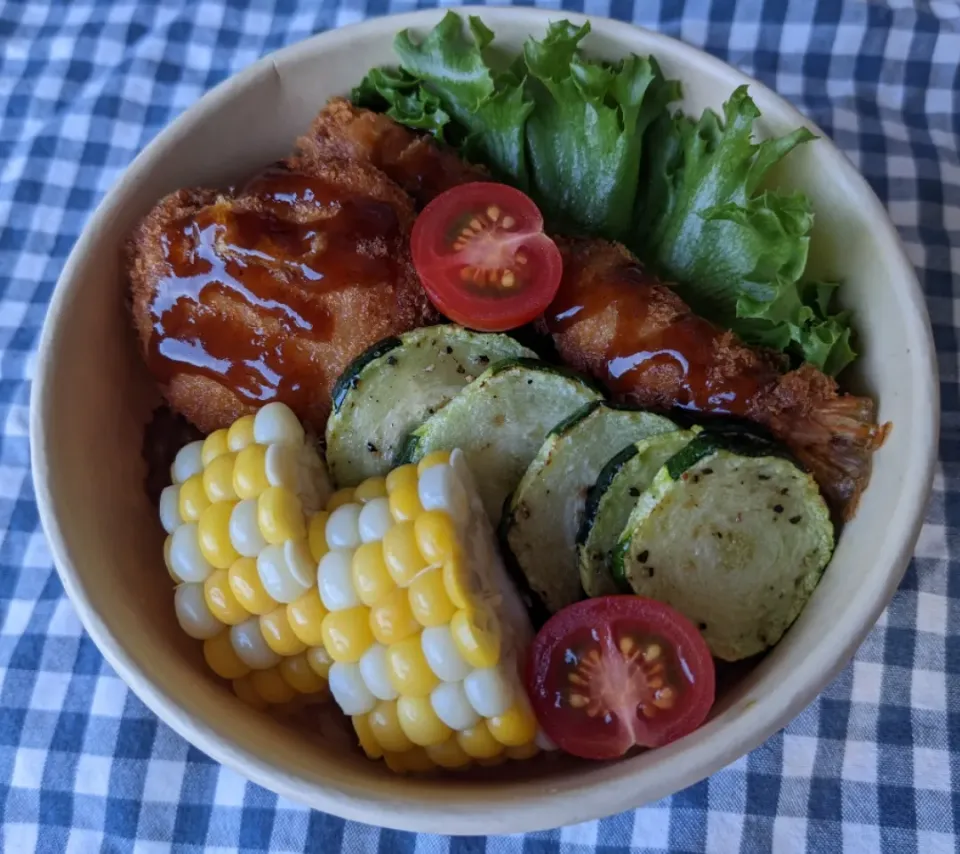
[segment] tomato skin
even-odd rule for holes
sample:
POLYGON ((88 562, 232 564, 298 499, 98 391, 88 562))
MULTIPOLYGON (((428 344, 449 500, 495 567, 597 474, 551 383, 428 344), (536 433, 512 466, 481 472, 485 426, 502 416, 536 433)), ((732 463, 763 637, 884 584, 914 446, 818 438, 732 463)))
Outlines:
POLYGON ((535 203, 522 192, 504 184, 477 182, 452 188, 430 202, 416 220, 411 236, 411 254, 425 292, 442 314, 464 326, 483 331, 504 331, 522 326, 542 314, 557 292, 562 272, 562 258, 556 245, 543 231, 543 218, 535 203))
POLYGON ((532 705, 541 728, 563 751, 587 759, 615 759, 636 745, 655 748, 687 735, 703 723, 713 703, 715 691, 715 668, 709 649, 695 626, 686 617, 663 603, 629 594, 583 600, 560 611, 548 620, 533 642, 528 659, 527 686, 532 705), (668 689, 674 702, 664 708, 660 698, 668 689), (655 647, 659 651, 650 668, 645 655, 655 647), (667 684, 658 690, 651 688, 659 682, 667 684), (632 658, 622 652, 629 646, 632 658))

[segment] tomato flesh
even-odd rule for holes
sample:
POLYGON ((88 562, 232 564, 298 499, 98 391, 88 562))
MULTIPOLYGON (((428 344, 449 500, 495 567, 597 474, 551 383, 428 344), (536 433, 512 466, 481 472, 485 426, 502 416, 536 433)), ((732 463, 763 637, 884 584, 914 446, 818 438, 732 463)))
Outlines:
POLYGON ((429 203, 415 222, 411 238, 412 257, 424 288, 434 305, 449 318, 465 326, 484 331, 503 331, 521 326, 539 316, 556 295, 562 271, 562 260, 557 246, 543 231, 543 218, 535 203, 522 192, 503 184, 478 182, 452 188, 429 203))
POLYGON ((707 645, 692 623, 673 609, 660 602, 635 596, 610 596, 580 601, 558 612, 544 625, 533 643, 528 664, 528 691, 541 728, 560 748, 574 755, 591 759, 619 758, 635 745, 657 748, 690 733, 703 723, 713 703, 715 690, 714 664, 707 645))

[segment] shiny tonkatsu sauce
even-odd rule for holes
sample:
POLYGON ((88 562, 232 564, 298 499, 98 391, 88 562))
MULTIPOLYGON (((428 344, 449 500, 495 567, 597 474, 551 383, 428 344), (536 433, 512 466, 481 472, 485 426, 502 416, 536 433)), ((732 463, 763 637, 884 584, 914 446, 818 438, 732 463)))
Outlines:
POLYGON ((177 374, 202 375, 216 380, 252 403, 279 399, 299 411, 316 392, 304 380, 317 375, 304 341, 328 341, 333 331, 333 319, 324 295, 342 287, 381 286, 397 280, 396 255, 403 231, 391 205, 364 197, 352 198, 320 179, 273 168, 252 180, 237 198, 205 207, 194 215, 172 222, 162 236, 163 255, 170 272, 159 284, 151 309, 154 327, 148 354, 149 368, 162 384, 177 374), (264 324, 240 319, 245 306, 274 321, 264 324))
POLYGON ((662 286, 638 265, 626 264, 619 268, 594 276, 581 276, 577 270, 567 267, 557 295, 545 316, 550 333, 563 333, 577 324, 611 310, 617 313, 613 335, 595 341, 604 362, 603 375, 597 377, 615 394, 630 396, 649 388, 664 390, 668 381, 675 406, 702 411, 746 415, 751 401, 770 379, 767 371, 759 370, 717 371, 719 343, 724 332, 688 310, 681 313, 671 311, 672 319, 665 321, 652 313, 656 303, 664 301, 662 286))

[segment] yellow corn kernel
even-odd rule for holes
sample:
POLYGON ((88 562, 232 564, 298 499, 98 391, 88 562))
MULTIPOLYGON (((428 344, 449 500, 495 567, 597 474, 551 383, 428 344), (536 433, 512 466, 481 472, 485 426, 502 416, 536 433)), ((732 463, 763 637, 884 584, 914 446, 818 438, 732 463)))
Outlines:
POLYGON ((369 609, 361 606, 328 613, 324 618, 322 625, 323 645, 334 661, 352 663, 356 663, 374 641, 370 626, 369 609))
POLYGON ((265 540, 271 544, 279 544, 290 539, 302 539, 306 537, 306 526, 299 496, 290 490, 280 487, 271 487, 260 494, 257 500, 257 512, 258 524, 265 540))
POLYGON ((424 627, 438 626, 448 624, 457 610, 446 593, 442 571, 437 568, 422 573, 415 578, 407 590, 411 611, 416 620, 424 627))
POLYGON ((327 683, 317 675, 310 665, 304 652, 283 659, 278 666, 281 675, 290 687, 302 694, 314 694, 324 689, 327 683))
POLYGON ((383 755, 384 762, 391 772, 398 775, 404 775, 420 770, 431 770, 432 766, 425 765, 429 761, 424 748, 416 747, 403 753, 397 753, 385 751, 383 755), (414 757, 416 751, 421 752, 414 757))
POLYGON ((230 519, 235 503, 231 501, 219 501, 208 506, 202 513, 198 522, 197 536, 200 549, 207 561, 216 569, 228 569, 240 556, 236 551, 231 541, 229 530, 230 519))
POLYGON ((491 733, 498 742, 509 747, 518 747, 530 742, 535 738, 537 731, 537 723, 532 713, 525 703, 521 702, 511 707, 504 714, 492 717, 486 720, 486 724, 491 733))
POLYGON ((378 642, 388 646, 409 637, 420 630, 420 626, 411 609, 407 591, 395 588, 394 591, 370 609, 370 627, 374 636, 378 642))
POLYGON ((426 565, 417 547, 413 522, 405 521, 392 526, 385 535, 382 542, 384 559, 389 572, 395 583, 405 588, 426 565))
POLYGON ((385 753, 384 758, 386 765, 395 773, 416 773, 427 772, 434 769, 435 765, 430 759, 424 748, 416 746, 400 755, 385 753))
POLYGON ((308 646, 318 646, 322 644, 322 622, 328 612, 322 603, 317 588, 313 587, 302 596, 286 606, 287 610, 287 619, 293 632, 299 640, 308 646))
POLYGON ((230 626, 238 624, 248 618, 250 614, 239 601, 232 591, 229 581, 229 574, 227 570, 220 569, 213 572, 204 582, 204 597, 208 607, 216 619, 230 626))
POLYGON ((258 444, 250 444, 236 454, 233 472, 233 487, 239 498, 244 500, 257 498, 260 494, 270 487, 266 474, 266 446, 258 444))
POLYGON ((398 522, 411 521, 424 511, 420 502, 417 485, 401 485, 389 493, 389 507, 394 520, 398 522))
POLYGON ((330 513, 324 511, 320 511, 311 516, 308 526, 308 542, 311 555, 314 561, 318 562, 326 554, 329 549, 326 540, 325 530, 330 513))
POLYGON ((455 556, 447 559, 443 564, 442 573, 445 590, 452 603, 459 609, 468 608, 473 602, 473 595, 466 566, 460 556, 455 556))
POLYGON ((476 668, 485 668, 494 666, 499 660, 501 639, 496 617, 485 608, 479 607, 461 609, 455 613, 450 622, 450 632, 461 655, 467 663, 476 668))
POLYGON ((417 516, 414 523, 416 540, 419 551, 428 564, 434 564, 441 563, 450 558, 461 556, 456 529, 449 514, 441 510, 431 510, 424 512, 417 516))
POLYGON ((263 586, 258 573, 256 562, 254 558, 241 557, 232 564, 228 573, 230 587, 238 601, 249 613, 256 615, 262 615, 274 609, 278 603, 267 593, 263 586))
POLYGON ((281 605, 274 610, 260 617, 259 623, 261 632, 268 646, 279 655, 286 656, 296 655, 306 649, 306 645, 296 635, 287 618, 287 610, 285 605, 281 605))
POLYGON ((475 759, 491 759, 501 753, 503 749, 503 745, 495 739, 486 726, 484 722, 480 722, 475 726, 458 732, 456 738, 459 745, 469 756, 475 759))
POLYGON ((236 501, 238 497, 233 485, 234 462, 237 455, 230 453, 226 453, 215 458, 203 471, 202 478, 205 491, 211 502, 236 501))
POLYGON ((212 461, 221 455, 227 453, 229 450, 227 443, 227 429, 218 429, 205 438, 201 451, 201 462, 204 467, 209 466, 212 461))
POLYGON ((323 646, 316 646, 307 650, 306 655, 307 662, 313 671, 324 680, 328 680, 329 670, 333 663, 333 659, 323 646))
POLYGON ((385 481, 385 485, 388 493, 389 494, 402 487, 412 487, 416 488, 418 483, 418 477, 416 465, 411 464, 406 464, 396 468, 387 474, 385 481))
POLYGON ((397 587, 390 574, 384 559, 383 548, 381 542, 371 542, 360 545, 354 553, 351 566, 353 586, 359 598, 365 605, 374 606, 397 587))
POLYGON ((408 750, 414 746, 401 727, 399 722, 396 701, 380 701, 368 715, 368 721, 374 737, 383 750, 398 753, 408 750))
POLYGON ((353 499, 361 503, 365 503, 379 497, 387 497, 387 492, 385 478, 381 477, 370 477, 365 480, 355 488, 353 499))
POLYGON ((238 657, 232 645, 230 631, 226 630, 212 638, 205 640, 203 646, 203 652, 205 660, 212 671, 221 678, 233 680, 241 678, 250 672, 250 668, 238 657))
POLYGON ((238 452, 254 442, 254 415, 248 415, 240 418, 231 425, 227 432, 227 444, 230 451, 234 452, 238 452))
POLYGON ((388 674, 391 684, 399 694, 412 697, 426 697, 440 681, 431 669, 425 658, 421 647, 420 634, 413 636, 387 647, 386 653, 388 674))
POLYGON ((450 455, 450 451, 433 451, 424 456, 417 465, 417 469, 418 475, 422 475, 426 470, 434 466, 449 463, 450 455))
POLYGON ((443 742, 426 747, 426 753, 435 764, 443 768, 450 769, 462 768, 470 764, 471 758, 460 746, 454 735, 443 742))
POLYGON ((185 522, 193 522, 198 521, 202 513, 211 503, 205 492, 202 475, 198 474, 191 477, 181 484, 179 495, 179 511, 181 519, 185 522))
POLYGON ((377 741, 367 715, 365 714, 352 716, 351 720, 360 745, 367 757, 371 759, 377 759, 383 756, 383 749, 377 741))
POLYGON ((351 488, 345 488, 335 491, 328 500, 325 509, 330 514, 339 507, 346 504, 353 502, 354 498, 354 490, 351 488))
POLYGON ((539 753, 539 749, 535 742, 532 741, 525 744, 517 746, 510 746, 506 747, 504 752, 507 757, 514 760, 525 760, 531 758, 539 753))
POLYGON ((181 583, 182 581, 173 570, 170 555, 172 540, 172 535, 167 535, 163 545, 163 556, 165 565, 169 575, 175 584, 181 583))
POLYGON ((424 747, 439 744, 449 739, 453 732, 437 715, 433 709, 429 697, 415 697, 401 696, 397 701, 397 714, 400 725, 406 735, 413 743, 424 747))
POLYGON ((284 680, 277 667, 252 672, 249 677, 253 688, 266 702, 274 705, 288 703, 296 697, 296 691, 284 680))
POLYGON ((266 709, 268 704, 255 689, 249 675, 238 679, 233 680, 232 685, 234 692, 239 699, 246 704, 259 711, 266 709))

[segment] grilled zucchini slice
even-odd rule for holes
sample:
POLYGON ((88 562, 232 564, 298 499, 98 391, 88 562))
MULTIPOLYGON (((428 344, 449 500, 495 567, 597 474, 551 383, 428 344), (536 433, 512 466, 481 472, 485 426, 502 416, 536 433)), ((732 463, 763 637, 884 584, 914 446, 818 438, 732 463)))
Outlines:
POLYGON ((456 325, 442 325, 422 328, 379 342, 360 356, 344 371, 333 390, 333 410, 326 427, 327 461, 331 476, 338 487, 353 486, 370 476, 386 474, 396 462, 397 451, 409 433, 437 411, 492 364, 508 357, 532 357, 536 355, 506 335, 473 332, 456 325))
POLYGON ((626 447, 605 465, 588 494, 581 525, 577 534, 577 559, 581 584, 587 596, 593 597, 631 591, 624 578, 614 576, 614 555, 619 539, 640 495, 648 488, 663 465, 694 438, 696 432, 675 430, 654 435, 626 447))
POLYGON ((834 548, 834 532, 829 512, 813 478, 784 456, 773 456, 770 443, 750 437, 726 436, 703 432, 666 463, 637 502, 620 539, 615 559, 622 562, 622 574, 636 593, 668 603, 697 624, 715 657, 732 662, 758 653, 776 643, 799 614, 815 588, 834 548))
POLYGON ((552 614, 583 596, 576 557, 576 537, 583 515, 587 494, 607 460, 626 445, 648 436, 676 431, 676 426, 668 418, 648 412, 594 401, 583 407, 551 431, 514 492, 502 524, 501 535, 532 590, 552 614))
POLYGON ((431 451, 459 448, 464 452, 470 470, 474 472, 486 511, 494 524, 499 521, 506 499, 516 487, 550 430, 585 404, 601 398, 597 390, 572 372, 535 360, 522 358, 505 360, 494 365, 412 433, 404 453, 406 461, 416 462, 431 451))

